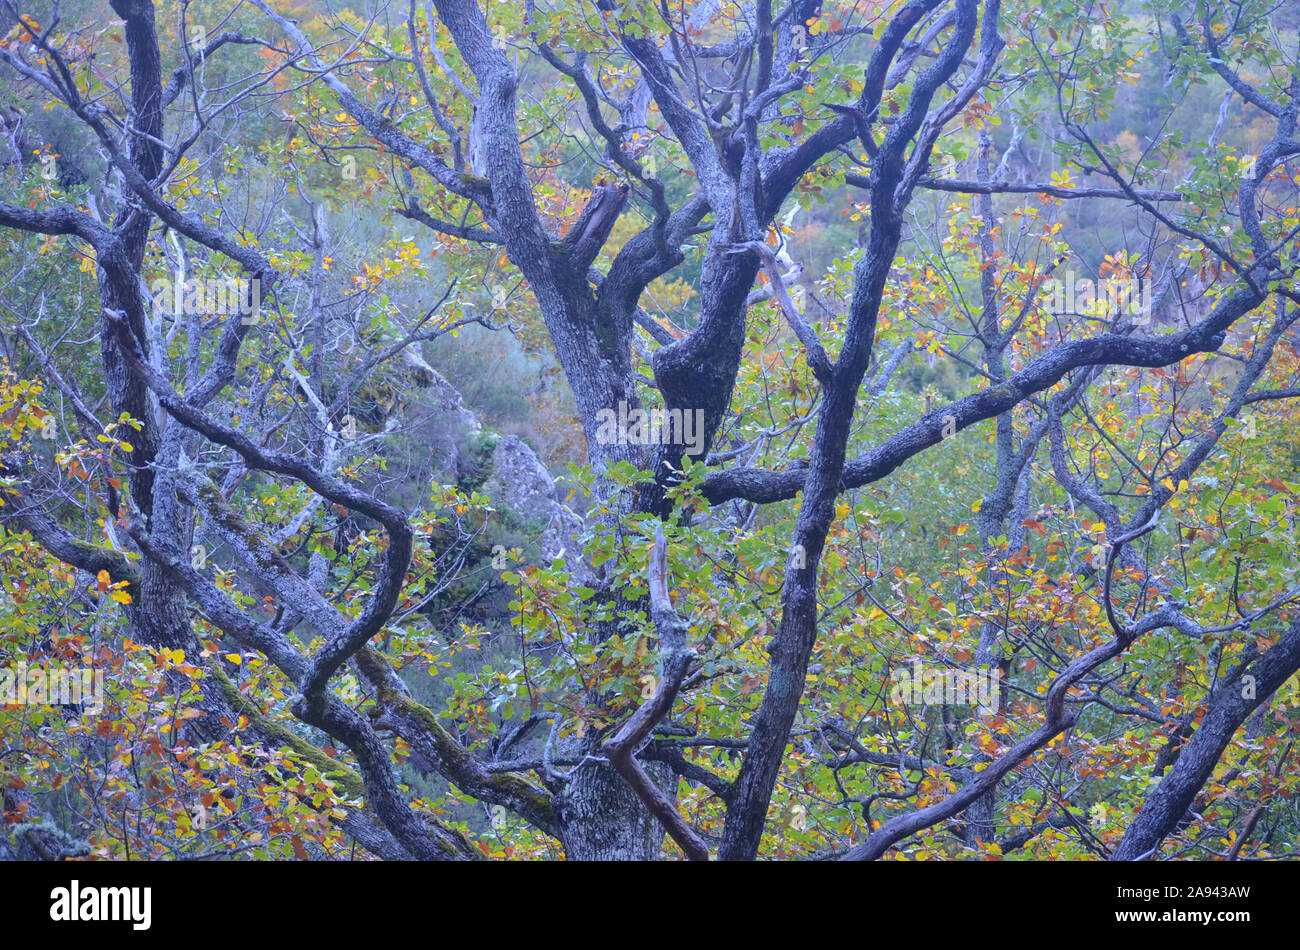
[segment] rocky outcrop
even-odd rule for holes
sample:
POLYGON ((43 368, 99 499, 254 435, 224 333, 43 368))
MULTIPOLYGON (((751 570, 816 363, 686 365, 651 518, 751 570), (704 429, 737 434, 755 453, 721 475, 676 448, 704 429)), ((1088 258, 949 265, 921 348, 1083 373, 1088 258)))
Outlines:
POLYGON ((460 393, 439 374, 426 365, 424 377, 428 382, 422 386, 422 402, 431 404, 438 410, 419 434, 427 438, 434 479, 446 482, 456 482, 469 473, 471 466, 465 447, 469 440, 481 432, 482 425, 473 413, 465 407, 460 393))
POLYGON ((408 390, 400 406, 394 406, 382 423, 389 433, 379 449, 387 463, 370 488, 379 491, 391 503, 408 510, 415 510, 427 503, 428 484, 458 484, 475 476, 481 461, 475 458, 475 447, 483 435, 481 423, 465 405, 459 392, 445 379, 420 358, 417 364, 406 359, 409 377, 418 388, 408 390))
POLYGON ((594 576, 581 559, 582 518, 562 502, 551 474, 530 446, 515 435, 499 435, 485 429, 456 388, 418 356, 406 359, 406 367, 419 390, 410 393, 402 412, 406 419, 391 432, 383 453, 387 457, 386 475, 393 476, 383 490, 387 499, 412 511, 425 502, 429 483, 470 487, 489 497, 516 534, 528 537, 524 558, 546 564, 563 555, 580 583, 593 584, 594 576))
POLYGON ((554 480, 532 449, 518 437, 512 435, 502 437, 493 451, 490 473, 481 490, 495 502, 504 506, 526 524, 535 526, 539 531, 538 543, 542 561, 547 562, 563 555, 580 583, 591 585, 594 579, 581 557, 581 545, 576 539, 584 528, 581 517, 565 505, 559 498, 554 480))

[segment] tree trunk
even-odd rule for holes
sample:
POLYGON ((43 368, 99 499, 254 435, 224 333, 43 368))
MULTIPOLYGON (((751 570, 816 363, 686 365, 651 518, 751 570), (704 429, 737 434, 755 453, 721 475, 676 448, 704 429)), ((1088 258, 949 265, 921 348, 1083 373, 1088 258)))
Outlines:
MULTIPOLYGON (((563 843, 567 860, 598 861, 651 861, 658 859, 665 836, 665 828, 649 811, 626 782, 608 764, 591 761, 574 769, 571 779, 559 802, 563 843)), ((674 799, 678 779, 671 767, 661 763, 645 762, 642 767, 655 783, 674 799)))

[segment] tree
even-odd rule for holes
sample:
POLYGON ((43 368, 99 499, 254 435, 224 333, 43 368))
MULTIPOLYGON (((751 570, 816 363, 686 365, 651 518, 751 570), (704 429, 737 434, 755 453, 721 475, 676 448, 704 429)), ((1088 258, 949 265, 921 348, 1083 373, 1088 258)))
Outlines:
MULTIPOLYGON (((131 638, 156 650, 221 656, 227 641, 271 663, 302 733, 231 684, 218 659, 192 672, 200 709, 190 741, 215 741, 224 722, 345 778, 334 822, 377 856, 477 856, 464 827, 412 802, 392 768, 405 755, 492 811, 524 821, 516 846, 554 839, 569 858, 651 859, 670 841, 692 860, 811 852, 875 859, 918 834, 926 852, 949 819, 974 854, 1024 847, 1039 834, 1120 859, 1147 856, 1197 820, 1232 737, 1300 667, 1300 622, 1284 572, 1297 488, 1277 475, 1269 498, 1237 497, 1279 521, 1260 536, 1212 509, 1221 481, 1275 473, 1271 437, 1235 450, 1243 413, 1287 408, 1294 395, 1297 62, 1270 37, 1297 25, 1261 2, 1184 20, 1176 5, 1035 9, 974 0, 844 3, 490 5, 450 0, 327 17, 258 0, 233 11, 119 2, 127 60, 99 68, 102 33, 14 9, 0 59, 22 100, 52 104, 101 156, 107 185, 76 201, 41 185, 33 200, 0 202, 0 224, 93 260, 108 424, 51 355, 52 328, 15 332, 75 415, 88 447, 41 459, 26 421, 7 440, 5 526, 120 592, 131 638), (590 495, 584 558, 507 572, 521 645, 503 682, 459 688, 450 722, 413 697, 408 669, 419 656, 402 625, 433 555, 423 540, 449 516, 396 503, 355 464, 358 391, 421 367, 420 344, 510 308, 541 317, 585 434, 590 495), (433 309, 393 306, 380 288, 422 280, 417 242, 393 239, 391 268, 356 261, 363 299, 338 304, 327 209, 360 167, 375 195, 446 251, 433 309), (1148 788, 1107 790, 1127 819, 1121 832, 1071 813, 1065 778, 1041 775, 1044 762, 1092 755, 1118 727, 1113 755, 1145 763, 1167 739, 1148 788), (947 670, 970 660, 997 684, 994 706, 918 717, 889 687, 912 657, 947 670), (926 515, 891 528, 879 497, 917 466, 937 459, 926 515), (363 353, 334 362, 328 344, 342 316, 381 308, 363 353), (251 169, 238 157, 239 123, 260 123, 286 168, 251 169), (794 259, 799 208, 845 243, 801 251, 828 266, 823 278, 794 259), (651 284, 676 275, 696 291, 685 311, 654 317, 645 309, 651 284), (1221 142, 1230 108, 1269 128, 1247 159, 1221 142), (1160 104, 1136 148, 1114 77, 1160 104), (200 273, 235 287, 237 306, 178 306, 200 273), (353 567, 314 535, 332 512, 362 541, 353 567), (523 283, 494 279, 491 313, 460 282, 486 265, 523 283), (991 429, 993 449, 964 464, 940 454, 991 429), (199 536, 220 544, 230 571, 211 571, 192 556, 199 536), (109 547, 76 536, 70 513, 105 521, 109 547), (819 207, 847 193, 857 241, 819 207), (967 534, 962 474, 978 477, 974 544, 967 534), (1217 118, 1195 94, 1211 81, 1225 88, 1217 118), (906 389, 941 356, 951 376, 906 389), (76 458, 85 484, 68 488, 54 473, 76 458), (282 221, 238 208, 261 192, 282 221), (920 525, 924 552, 907 552, 902 532, 920 525), (1037 807, 1016 805, 1026 783, 1037 786, 1037 807), (1171 684, 1169 663, 1198 671, 1171 684)), ((1246 752, 1282 769, 1290 748, 1267 740, 1246 752)), ((453 491, 441 500, 459 516, 483 503, 453 491)), ((1069 767, 1103 789, 1109 771, 1069 767)), ((12 380, 14 404, 42 395, 12 380)))

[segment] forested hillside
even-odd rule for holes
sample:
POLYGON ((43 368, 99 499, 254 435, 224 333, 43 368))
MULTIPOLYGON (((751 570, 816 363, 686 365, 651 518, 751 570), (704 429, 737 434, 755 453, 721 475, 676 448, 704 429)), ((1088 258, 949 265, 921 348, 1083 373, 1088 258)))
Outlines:
POLYGON ((1300 132, 1300 7, 1288 2, 988 0, 181 0, 0 2, 0 859, 907 860, 1238 860, 1300 857, 1300 132))

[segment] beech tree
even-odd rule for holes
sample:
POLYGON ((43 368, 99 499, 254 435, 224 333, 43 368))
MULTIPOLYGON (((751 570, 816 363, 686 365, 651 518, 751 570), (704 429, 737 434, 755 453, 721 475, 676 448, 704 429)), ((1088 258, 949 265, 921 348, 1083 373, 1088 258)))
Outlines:
POLYGON ((7 304, 3 508, 8 560, 58 565, 8 592, 39 650, 120 663, 119 696, 151 729, 106 728, 121 742, 91 758, 103 766, 157 729, 152 761, 192 772, 160 798, 122 789, 122 815, 154 810, 152 835, 96 831, 102 812, 71 828, 41 796, 31 747, 4 793, 22 847, 51 857, 84 848, 115 856, 166 836, 170 853, 229 847, 255 827, 266 856, 340 854, 355 846, 379 857, 600 859, 1043 855, 1121 859, 1294 852, 1297 828, 1289 754, 1297 720, 1275 696, 1300 668, 1295 461, 1297 200, 1297 15, 1271 3, 1016 4, 973 0, 487 3, 447 0, 344 9, 264 1, 27 8, 8 1, 0 54, 14 151, 0 213, 9 243, 2 269, 24 302, 7 304), (470 324, 536 338, 558 361, 587 450, 570 481, 587 506, 555 556, 488 560, 473 547, 499 499, 421 474, 416 502, 388 470, 410 392, 434 385, 423 345, 450 342, 470 324), (511 591, 504 630, 459 613, 463 639, 433 636, 414 616, 442 589, 480 568, 511 591), (984 675, 993 704, 953 701, 953 673, 984 675), (170 721, 149 697, 173 699, 192 714, 170 721), (437 802, 413 777, 449 783, 437 802))

